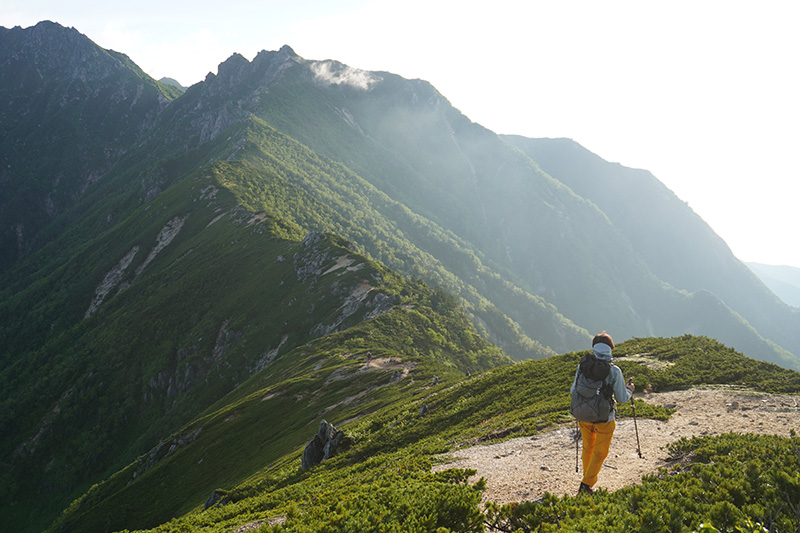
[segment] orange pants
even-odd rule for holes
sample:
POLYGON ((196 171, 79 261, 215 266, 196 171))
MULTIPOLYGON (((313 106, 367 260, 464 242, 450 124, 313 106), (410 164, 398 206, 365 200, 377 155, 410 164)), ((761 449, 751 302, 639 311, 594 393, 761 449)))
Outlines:
POLYGON ((609 452, 612 437, 615 430, 615 421, 601 423, 593 423, 579 422, 583 445, 582 457, 583 465, 583 478, 582 482, 591 487, 593 487, 597 481, 598 475, 602 467, 603 463, 609 452))

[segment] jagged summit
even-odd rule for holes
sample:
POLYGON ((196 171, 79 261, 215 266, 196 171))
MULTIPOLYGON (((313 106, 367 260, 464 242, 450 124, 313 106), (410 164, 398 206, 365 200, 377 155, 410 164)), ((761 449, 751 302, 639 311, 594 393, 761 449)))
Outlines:
POLYGON ((287 54, 291 57, 300 58, 295 52, 288 44, 284 44, 279 50, 279 52, 287 54))
MULTIPOLYGON (((0 28, 0 56, 8 68, 18 68, 23 66, 39 68, 50 75, 55 71, 60 71, 66 74, 77 65, 91 61, 97 63, 98 57, 102 51, 87 37, 74 28, 68 28, 49 21, 44 21, 25 29, 18 27, 12 29, 0 28)), ((20 83, 21 79, 17 78, 4 78, 3 85, 20 83)), ((90 68, 79 74, 84 76, 97 77, 90 68)))

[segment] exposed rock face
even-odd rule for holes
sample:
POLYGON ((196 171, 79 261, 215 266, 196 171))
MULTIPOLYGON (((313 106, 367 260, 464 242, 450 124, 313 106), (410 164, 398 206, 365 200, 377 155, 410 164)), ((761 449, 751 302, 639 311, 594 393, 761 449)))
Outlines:
POLYGON ((98 309, 100 305, 111 290, 119 284, 125 271, 128 267, 139 250, 139 246, 134 246, 106 275, 95 291, 95 296, 85 314, 84 318, 88 317, 98 309))
POLYGON ((280 342, 277 347, 268 350, 260 355, 258 360, 251 371, 251 374, 261 371, 273 361, 278 354, 281 347, 285 344, 289 337, 289 334, 284 334, 282 337, 280 342))
POLYGON ((160 461, 174 452, 177 448, 186 446, 194 442, 202 431, 202 427, 192 432, 183 432, 172 436, 168 439, 162 441, 148 453, 140 457, 136 461, 136 467, 129 481, 131 483, 154 466, 160 461))
MULTIPOLYGON (((226 354, 239 342, 243 335, 241 331, 230 330, 228 326, 230 319, 226 319, 221 325, 216 338, 216 342, 210 353, 206 353, 201 350, 197 343, 189 344, 178 349, 174 359, 163 369, 149 379, 147 388, 144 392, 143 400, 147 402, 160 399, 173 398, 182 395, 198 384, 210 379, 233 379, 232 375, 226 371, 230 368, 230 363, 226 359, 226 354)), ((271 360, 265 361, 264 366, 271 360)))
POLYGON ((214 139, 234 125, 248 120, 252 115, 250 110, 257 105, 262 93, 266 92, 269 86, 281 77, 286 70, 297 64, 300 59, 289 47, 285 46, 278 52, 261 51, 251 62, 237 52, 219 65, 217 75, 209 73, 202 84, 191 88, 186 92, 189 97, 181 104, 194 109, 194 117, 188 125, 198 133, 197 142, 203 143, 214 139))
MULTIPOLYGON (((119 285, 121 290, 127 287, 128 283, 120 283, 126 270, 140 249, 138 245, 132 248, 106 275, 95 291, 95 295, 83 318, 87 318, 97 310, 111 291, 119 285)), ((187 217, 175 217, 167 222, 156 237, 156 243, 143 263, 136 268, 135 277, 139 275, 145 269, 161 250, 171 243, 180 231, 187 217)))
POLYGON ((224 499, 227 493, 219 489, 214 490, 206 501, 203 509, 208 509, 218 504, 223 506, 226 502, 224 499))
POLYGON ((326 236, 322 233, 312 232, 306 235, 303 241, 303 251, 294 254, 293 260, 298 281, 305 282, 313 278, 319 277, 326 270, 325 265, 330 263, 335 259, 332 255, 316 245, 324 241, 326 236))
MULTIPOLYGON (((355 283, 335 281, 331 284, 331 293, 342 298, 342 303, 336 315, 322 323, 316 325, 309 333, 313 336, 323 336, 340 330, 347 319, 360 312, 364 313, 364 320, 374 318, 390 310, 400 302, 400 297, 375 292, 372 283, 382 283, 381 275, 376 273, 369 279, 363 279, 355 283)), ((349 253, 338 257, 331 253, 329 243, 324 233, 311 232, 304 237, 302 250, 294 254, 293 263, 297 279, 302 283, 314 284, 322 277, 328 275, 340 276, 346 272, 359 271, 364 267, 364 263, 358 263, 349 253)))
POLYGON ((156 244, 150 252, 148 256, 145 260, 136 270, 136 274, 139 275, 150 263, 160 251, 170 244, 180 231, 186 220, 186 216, 180 217, 176 216, 165 224, 159 233, 156 238, 156 244))
POLYGON ((396 305, 400 304, 401 298, 397 295, 388 296, 388 295, 382 293, 377 293, 371 301, 367 302, 366 306, 369 310, 364 319, 366 320, 374 318, 391 310, 396 305))
POLYGON ((304 451, 301 465, 304 472, 313 466, 333 456, 345 437, 345 433, 326 421, 322 420, 319 427, 319 431, 307 445, 304 451))

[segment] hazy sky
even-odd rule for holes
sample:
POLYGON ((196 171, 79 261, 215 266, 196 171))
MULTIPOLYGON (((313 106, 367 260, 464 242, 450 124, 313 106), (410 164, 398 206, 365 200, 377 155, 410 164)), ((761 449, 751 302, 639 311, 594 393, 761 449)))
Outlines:
POLYGON ((0 25, 28 27, 43 19, 74 27, 101 46, 123 52, 154 78, 169 76, 186 85, 197 83, 235 51, 251 59, 261 50, 276 50, 286 43, 307 59, 336 59, 356 68, 385 71, 429 81, 468 117, 496 132, 537 137, 570 137, 607 160, 649 170, 691 206, 722 237, 741 260, 800 267, 799 221, 800 183, 796 154, 800 143, 800 1, 608 1, 586 0, 468 1, 270 0, 97 2, 85 0, 0 0, 0 25))

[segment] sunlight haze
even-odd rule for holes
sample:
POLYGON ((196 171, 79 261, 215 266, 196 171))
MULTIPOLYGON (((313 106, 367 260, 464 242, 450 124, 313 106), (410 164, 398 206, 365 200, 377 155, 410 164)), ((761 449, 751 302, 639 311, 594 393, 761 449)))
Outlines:
POLYGON ((679 196, 723 238, 740 260, 800 267, 797 204, 800 188, 795 152, 800 142, 800 79, 796 74, 796 53, 800 48, 800 7, 794 2, 613 2, 573 1, 544 2, 366 1, 266 1, 102 3, 79 0, 73 2, 0 0, 0 26, 31 26, 44 19, 77 29, 102 47, 124 52, 153 78, 172 77, 187 87, 202 80, 234 52, 251 60, 260 50, 276 50, 286 43, 306 59, 335 59, 358 69, 380 70, 429 81, 468 118, 498 133, 540 137, 569 137, 606 160, 649 170, 679 196))

